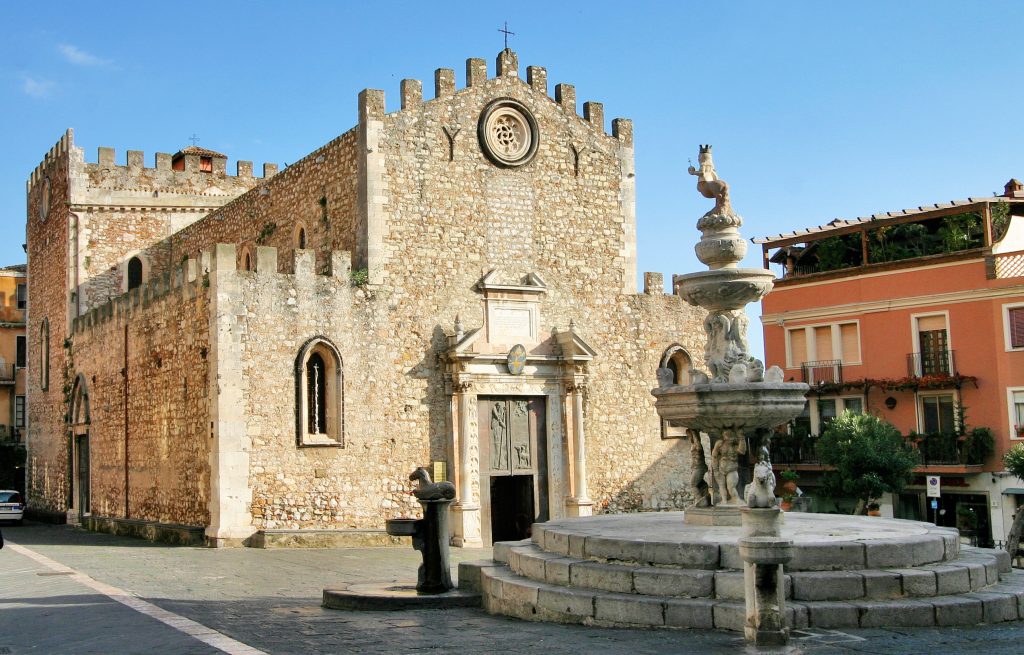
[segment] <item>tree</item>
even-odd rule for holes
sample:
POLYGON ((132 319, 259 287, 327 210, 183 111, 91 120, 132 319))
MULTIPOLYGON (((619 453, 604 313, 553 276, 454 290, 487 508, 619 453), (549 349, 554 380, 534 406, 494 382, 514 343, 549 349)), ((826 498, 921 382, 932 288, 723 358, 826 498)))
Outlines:
POLYGON ((869 502, 886 492, 899 493, 907 483, 918 461, 917 454, 893 425, 869 414, 858 414, 846 411, 831 422, 818 442, 817 451, 823 464, 833 468, 823 474, 823 483, 826 493, 855 497, 858 501, 854 514, 863 514, 869 502))
MULTIPOLYGON (((1024 481, 1024 444, 1018 443, 1008 450, 1004 457, 1004 463, 1007 471, 1024 481)), ((1016 557, 1024 525, 1024 509, 1018 508, 1007 539, 1006 549, 1012 558, 1016 557)))

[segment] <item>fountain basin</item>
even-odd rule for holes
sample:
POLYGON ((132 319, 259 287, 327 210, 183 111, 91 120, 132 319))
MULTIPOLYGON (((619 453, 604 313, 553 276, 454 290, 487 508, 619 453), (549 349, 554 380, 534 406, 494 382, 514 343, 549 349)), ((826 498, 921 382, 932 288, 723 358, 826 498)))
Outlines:
POLYGON ((680 295, 690 304, 712 311, 728 311, 738 309, 752 302, 758 301, 771 291, 775 277, 770 271, 763 269, 733 269, 723 268, 677 276, 673 279, 678 286, 680 295))
POLYGON ((803 411, 809 386, 803 383, 787 382, 756 382, 752 383, 706 383, 690 385, 672 385, 653 389, 652 393, 656 399, 656 410, 661 417, 677 425, 706 432, 719 432, 723 430, 752 430, 762 428, 768 429, 787 422, 803 411))
POLYGON ((388 535, 395 536, 413 536, 417 528, 416 524, 421 520, 413 518, 394 518, 386 520, 385 528, 388 535))

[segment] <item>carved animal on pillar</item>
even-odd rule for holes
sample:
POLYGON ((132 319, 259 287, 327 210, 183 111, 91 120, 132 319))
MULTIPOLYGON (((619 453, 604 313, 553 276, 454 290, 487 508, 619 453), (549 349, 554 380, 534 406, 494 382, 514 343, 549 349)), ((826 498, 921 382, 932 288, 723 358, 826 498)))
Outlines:
POLYGON ((418 500, 449 500, 455 498, 455 487, 453 483, 445 481, 439 482, 432 482, 431 478, 427 470, 423 467, 419 467, 408 477, 412 481, 418 481, 418 487, 412 492, 418 500))
POLYGON ((746 485, 744 496, 747 505, 753 508, 771 508, 776 506, 777 500, 774 492, 775 484, 775 477, 769 462, 760 461, 754 466, 754 474, 752 482, 746 485))

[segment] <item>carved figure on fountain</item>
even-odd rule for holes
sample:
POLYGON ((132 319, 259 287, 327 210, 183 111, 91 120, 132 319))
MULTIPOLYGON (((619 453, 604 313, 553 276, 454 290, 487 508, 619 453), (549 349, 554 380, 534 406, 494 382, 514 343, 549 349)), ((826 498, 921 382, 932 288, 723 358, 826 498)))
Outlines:
POLYGON ((742 310, 710 313, 705 319, 704 328, 708 338, 705 357, 711 372, 711 381, 717 383, 756 382, 762 380, 764 371, 763 363, 748 354, 747 329, 748 319, 742 310), (744 368, 743 379, 734 379, 733 368, 741 364, 744 368))
POLYGON ((687 431, 690 441, 691 469, 691 490, 694 500, 693 507, 708 507, 712 505, 709 485, 706 479, 708 469, 699 430, 689 429, 687 431))
POLYGON ((776 506, 777 500, 774 492, 776 480, 770 462, 760 461, 754 467, 753 481, 746 486, 744 498, 748 506, 754 508, 771 508, 776 506))
POLYGON ((718 177, 713 161, 711 145, 701 145, 698 157, 698 167, 696 168, 691 165, 688 169, 689 174, 697 176, 697 189, 703 197, 716 200, 715 208, 704 215, 733 215, 729 197, 729 185, 718 177))
POLYGON ((739 465, 738 456, 746 453, 746 443, 735 430, 723 430, 721 436, 712 450, 712 464, 715 470, 715 481, 718 488, 719 500, 718 505, 742 505, 738 489, 739 476, 738 471, 739 465))

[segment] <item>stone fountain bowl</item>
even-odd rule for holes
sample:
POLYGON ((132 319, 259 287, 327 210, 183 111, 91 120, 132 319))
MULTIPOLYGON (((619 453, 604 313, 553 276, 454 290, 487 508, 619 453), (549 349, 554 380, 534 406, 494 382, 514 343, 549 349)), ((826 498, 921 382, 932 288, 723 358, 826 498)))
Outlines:
POLYGON ((758 301, 772 290, 775 277, 770 271, 763 269, 721 269, 706 271, 683 275, 676 278, 680 294, 688 303, 712 311, 727 311, 741 308, 747 304, 758 301))
POLYGON ((785 423, 799 415, 803 411, 809 386, 803 383, 787 382, 754 382, 750 383, 708 383, 688 385, 672 385, 653 389, 652 393, 656 399, 656 410, 661 417, 677 425, 706 432, 716 432, 727 429, 740 430, 769 429, 785 423))
POLYGON ((416 524, 419 519, 411 518, 394 518, 386 520, 386 534, 393 536, 413 536, 416 529, 416 524))

